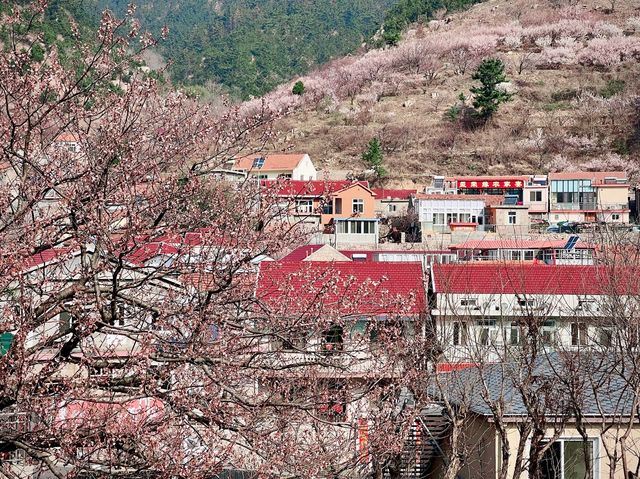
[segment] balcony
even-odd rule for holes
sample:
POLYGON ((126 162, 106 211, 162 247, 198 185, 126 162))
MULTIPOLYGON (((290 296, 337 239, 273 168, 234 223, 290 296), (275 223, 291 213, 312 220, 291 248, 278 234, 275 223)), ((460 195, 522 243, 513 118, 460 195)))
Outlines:
POLYGON ((597 210, 597 204, 594 200, 593 202, 566 203, 551 203, 551 209, 554 210, 579 211, 597 210))

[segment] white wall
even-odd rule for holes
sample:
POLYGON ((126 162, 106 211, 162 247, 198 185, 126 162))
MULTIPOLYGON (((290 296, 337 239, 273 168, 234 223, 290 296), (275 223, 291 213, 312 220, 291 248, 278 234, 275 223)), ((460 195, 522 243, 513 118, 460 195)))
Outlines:
POLYGON ((298 165, 292 172, 292 179, 295 180, 304 180, 302 181, 317 180, 317 171, 310 158, 308 154, 305 154, 303 158, 298 165))

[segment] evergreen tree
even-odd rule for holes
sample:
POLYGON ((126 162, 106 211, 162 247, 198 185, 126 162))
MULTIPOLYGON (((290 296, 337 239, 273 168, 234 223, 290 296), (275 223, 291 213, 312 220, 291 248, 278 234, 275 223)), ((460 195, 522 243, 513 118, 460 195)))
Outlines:
POLYGON ((377 180, 384 178, 387 173, 383 165, 383 157, 381 143, 377 138, 373 138, 368 144, 366 151, 362 155, 362 159, 374 172, 377 180))
POLYGON ((473 79, 480 81, 481 85, 470 89, 471 93, 474 95, 473 106, 476 116, 486 122, 497 111, 500 104, 511 100, 512 94, 504 91, 498 87, 499 84, 507 81, 504 71, 504 65, 502 61, 498 59, 485 59, 478 67, 472 76, 473 79))
POLYGON ((292 91, 293 95, 301 95, 304 93, 305 89, 304 83, 301 81, 297 81, 294 85, 292 91))

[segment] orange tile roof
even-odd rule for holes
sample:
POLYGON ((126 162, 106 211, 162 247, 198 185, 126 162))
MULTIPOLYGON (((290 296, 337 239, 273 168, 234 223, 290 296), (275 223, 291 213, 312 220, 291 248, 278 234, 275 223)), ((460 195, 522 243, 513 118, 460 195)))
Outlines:
POLYGON ((55 141, 60 142, 78 142, 78 140, 77 136, 72 133, 68 132, 63 132, 56 137, 55 141))
POLYGON ((261 157, 265 158, 264 165, 259 170, 262 171, 270 171, 293 170, 301 162, 305 155, 304 153, 293 153, 289 154, 275 154, 263 155, 259 154, 247 156, 237 159, 234 165, 234 170, 243 170, 247 171, 253 169, 258 170, 257 168, 253 168, 253 164, 254 160, 261 157))

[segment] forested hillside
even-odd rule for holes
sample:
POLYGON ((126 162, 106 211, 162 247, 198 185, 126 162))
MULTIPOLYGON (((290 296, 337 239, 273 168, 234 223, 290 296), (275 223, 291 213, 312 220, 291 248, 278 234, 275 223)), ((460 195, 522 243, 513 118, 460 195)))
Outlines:
MULTIPOLYGON (((210 81, 227 86, 238 97, 263 94, 283 82, 333 58, 352 52, 378 29, 388 9, 396 0, 341 0, 325 1, 303 0, 218 0, 214 1, 188 0, 173 2, 166 0, 137 0, 138 14, 144 28, 157 32, 166 24, 170 31, 169 39, 161 45, 160 52, 166 59, 173 61, 170 71, 174 83, 190 85, 203 85, 210 81)), ((99 8, 110 7, 120 14, 127 8, 128 0, 97 0, 99 8)))

